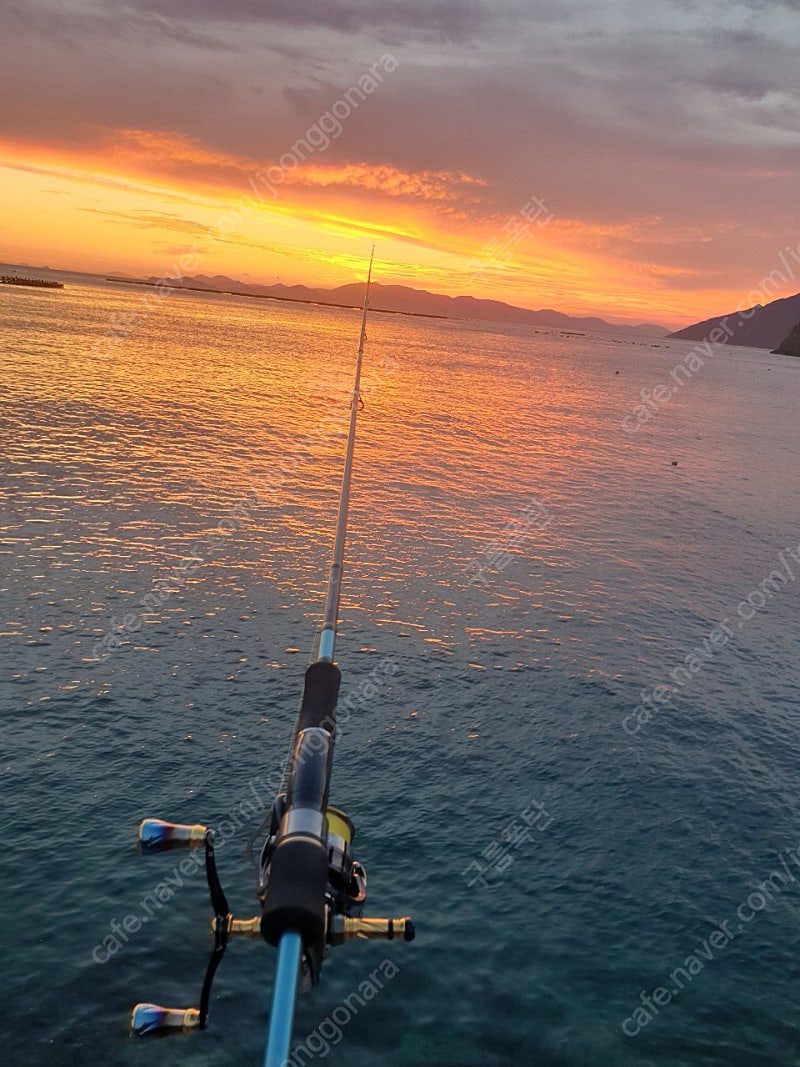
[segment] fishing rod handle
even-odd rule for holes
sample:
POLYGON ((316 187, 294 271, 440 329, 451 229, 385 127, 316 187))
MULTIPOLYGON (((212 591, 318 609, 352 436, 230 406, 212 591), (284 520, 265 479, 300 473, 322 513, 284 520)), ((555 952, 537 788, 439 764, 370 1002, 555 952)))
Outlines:
POLYGON ((277 947, 286 933, 301 933, 304 952, 310 966, 312 982, 316 984, 324 952, 326 928, 325 896, 329 864, 326 813, 335 731, 335 712, 341 678, 340 670, 332 663, 318 661, 307 668, 286 799, 286 808, 281 820, 277 842, 269 862, 269 875, 263 900, 262 937, 277 947))

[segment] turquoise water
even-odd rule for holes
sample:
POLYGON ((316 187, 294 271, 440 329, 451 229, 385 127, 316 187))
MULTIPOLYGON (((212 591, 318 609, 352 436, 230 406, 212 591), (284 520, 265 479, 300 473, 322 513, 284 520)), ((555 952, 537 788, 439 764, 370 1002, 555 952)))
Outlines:
MULTIPOLYGON (((297 1063, 557 1067, 770 1067, 800 1063, 800 871, 796 760, 800 716, 797 623, 800 531, 796 447, 800 363, 751 349, 720 350, 633 434, 622 421, 688 355, 691 345, 374 315, 370 323, 338 656, 349 713, 337 742, 332 797, 357 823, 356 854, 370 874, 370 913, 416 917, 416 943, 349 945, 330 952, 320 988, 300 998, 296 1026, 297 1063)), ((207 1033, 161 1041, 132 1041, 126 1019, 135 1001, 196 1005, 207 951, 210 910, 202 874, 174 867, 182 855, 139 857, 134 846, 136 824, 146 815, 221 827, 220 872, 236 915, 255 914, 254 873, 248 849, 287 753, 326 582, 358 328, 358 312, 189 293, 146 302, 144 289, 86 282, 57 293, 0 291, 3 348, 2 601, 5 849, 2 860, 4 1064, 236 1065, 261 1062, 275 954, 259 942, 232 943, 218 976, 207 1033)))

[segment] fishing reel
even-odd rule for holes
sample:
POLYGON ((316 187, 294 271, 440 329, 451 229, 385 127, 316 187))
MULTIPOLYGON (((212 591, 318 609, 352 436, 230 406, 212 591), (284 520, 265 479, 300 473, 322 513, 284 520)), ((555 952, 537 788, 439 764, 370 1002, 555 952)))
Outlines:
MULTIPOLYGON (((214 831, 200 824, 190 825, 173 824, 156 819, 145 819, 139 826, 138 839, 143 851, 157 852, 180 848, 204 848, 206 876, 214 915, 211 925, 214 941, 201 990, 199 1007, 168 1008, 150 1003, 138 1003, 133 1010, 130 1023, 132 1034, 140 1036, 204 1029, 207 1023, 213 979, 230 940, 237 937, 261 938, 274 943, 265 920, 272 863, 286 827, 287 795, 281 793, 273 804, 268 835, 262 851, 259 867, 258 894, 263 913, 249 919, 234 919, 219 879, 214 852, 214 831)), ((362 916, 367 890, 366 873, 362 865, 352 858, 350 849, 354 833, 353 823, 343 811, 329 806, 325 811, 327 834, 327 882, 324 892, 324 939, 322 945, 310 944, 303 953, 299 987, 305 991, 318 983, 320 966, 327 946, 335 946, 350 940, 415 939, 414 922, 409 918, 370 918, 362 916)))
MULTIPOLYGON (((338 936, 339 923, 334 924, 333 919, 360 919, 366 898, 367 878, 365 868, 351 857, 350 846, 355 833, 352 822, 342 810, 330 806, 326 808, 328 860, 327 883, 325 893, 327 923, 326 944, 337 944, 347 938, 338 936)), ((271 814, 269 834, 261 855, 258 895, 262 908, 266 906, 272 860, 281 837, 281 831, 286 815, 287 801, 286 794, 280 794, 276 799, 271 814)), ((304 958, 304 984, 316 984, 309 960, 304 958)))

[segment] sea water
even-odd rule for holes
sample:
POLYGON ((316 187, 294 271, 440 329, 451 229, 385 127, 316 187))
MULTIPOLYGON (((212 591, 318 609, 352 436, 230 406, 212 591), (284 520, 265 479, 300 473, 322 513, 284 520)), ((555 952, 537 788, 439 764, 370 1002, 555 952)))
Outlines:
MULTIPOLYGON (((800 362, 754 350, 372 313, 369 323, 337 658, 344 676, 331 798, 356 823, 355 853, 369 871, 369 914, 415 916, 417 942, 353 944, 331 950, 318 988, 299 999, 292 1064, 591 1067, 773 1067, 800 1063, 800 821, 797 794, 799 533, 797 435, 800 362)), ((135 828, 145 815, 219 827, 219 872, 236 916, 255 915, 253 849, 285 762, 323 600, 334 527, 359 324, 358 311, 136 287, 71 276, 62 292, 0 289, 2 388, 3 881, 3 1064, 26 1067, 258 1064, 267 1026, 275 953, 261 942, 233 942, 218 974, 206 1033, 160 1041, 131 1039, 126 1028, 135 1001, 196 1006, 209 943, 210 909, 203 874, 181 854, 138 855, 135 828)))

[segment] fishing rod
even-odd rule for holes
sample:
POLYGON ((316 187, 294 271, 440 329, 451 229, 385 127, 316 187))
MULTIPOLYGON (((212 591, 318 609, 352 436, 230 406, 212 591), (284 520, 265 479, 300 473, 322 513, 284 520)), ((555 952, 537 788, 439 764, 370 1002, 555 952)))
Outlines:
POLYGON ((233 918, 216 869, 213 830, 201 824, 190 826, 146 818, 139 827, 138 838, 143 851, 162 851, 177 847, 204 848, 206 874, 214 916, 211 927, 215 939, 201 989, 199 1007, 167 1008, 149 1003, 136 1004, 131 1015, 131 1031, 138 1036, 190 1031, 207 1027, 212 981, 230 940, 235 937, 259 938, 278 948, 264 1067, 284 1067, 288 1061, 298 987, 317 986, 326 949, 349 940, 414 939, 414 922, 408 917, 392 919, 363 917, 367 885, 365 868, 351 857, 351 845, 355 832, 348 815, 328 803, 335 739, 336 709, 342 674, 334 661, 358 411, 361 403, 360 385, 374 250, 370 259, 362 316, 346 451, 331 564, 322 624, 314 658, 305 673, 303 694, 295 731, 287 789, 277 795, 270 814, 269 831, 260 858, 257 891, 261 913, 250 919, 233 918))

